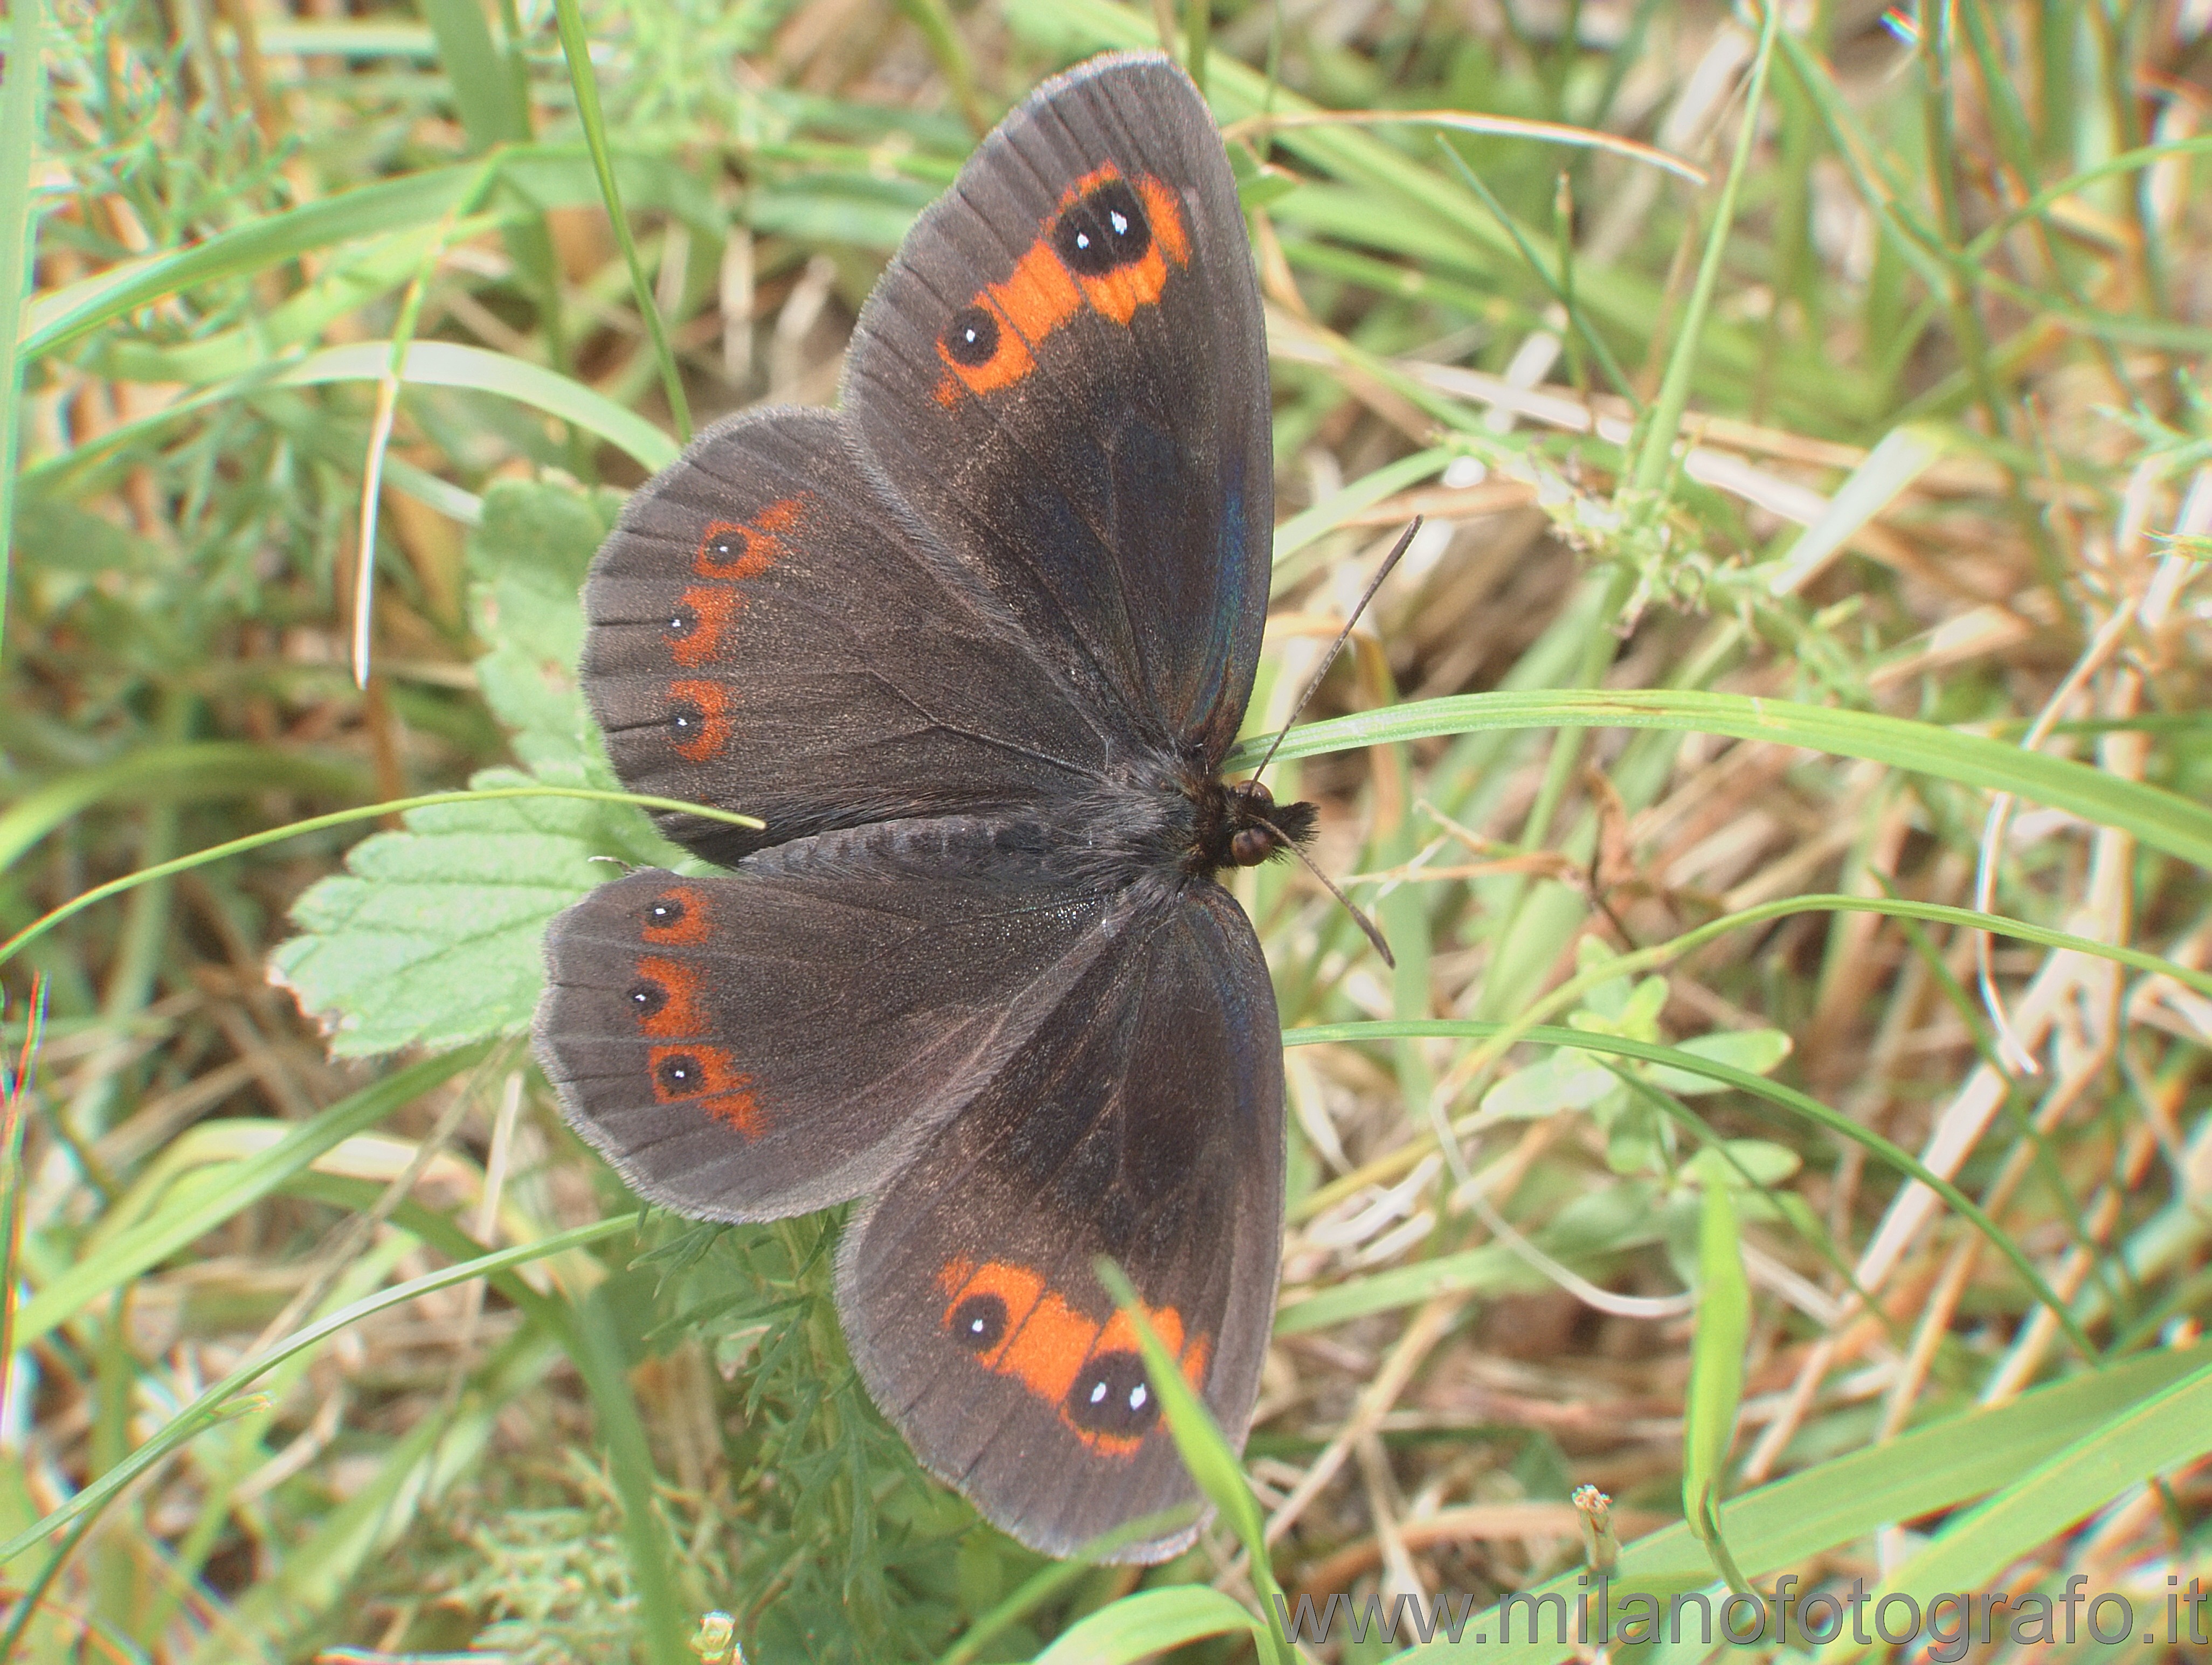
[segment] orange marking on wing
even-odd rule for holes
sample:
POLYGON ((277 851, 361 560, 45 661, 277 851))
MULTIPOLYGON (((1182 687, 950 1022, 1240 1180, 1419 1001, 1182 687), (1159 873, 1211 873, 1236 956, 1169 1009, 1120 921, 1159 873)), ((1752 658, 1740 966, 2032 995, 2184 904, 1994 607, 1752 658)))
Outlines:
MULTIPOLYGON (((1144 1308, 1145 1315, 1161 1341, 1177 1359, 1182 1370, 1194 1391, 1202 1390, 1206 1366, 1211 1353, 1207 1338, 1200 1335, 1186 1340, 1182 1319, 1178 1308, 1144 1308)), ((1103 1329, 1098 1344, 1099 1351, 1123 1350, 1141 1353, 1141 1343, 1134 1323, 1127 1313, 1117 1310, 1103 1329)))
MULTIPOLYGON (((1105 1323, 1098 1341, 1102 1351, 1125 1351, 1141 1353, 1142 1347, 1136 1324, 1129 1313, 1117 1310, 1105 1323)), ((1146 1307, 1144 1313, 1156 1333, 1172 1354, 1180 1357, 1183 1350, 1182 1323, 1178 1310, 1169 1308, 1156 1310, 1146 1307)))
POLYGON ((744 594, 732 587, 698 585, 685 590, 681 604, 690 611, 696 622, 688 635, 667 637, 674 659, 679 665, 694 669, 712 657, 731 619, 744 607, 744 594))
POLYGON ((714 521, 703 531, 692 566, 699 577, 724 581, 745 581, 758 577, 787 552, 777 536, 797 525, 804 512, 804 498, 795 497, 771 504, 757 513, 751 524, 731 521, 714 521))
POLYGON ((1082 303, 1077 282, 1046 237, 1041 237, 1020 259, 1008 279, 986 289, 987 300, 1022 342, 1033 347, 1073 317, 1082 303))
POLYGON ((1020 380, 1035 367, 1033 347, 1075 315, 1084 303, 1081 292, 1046 237, 1041 236, 1022 256, 1006 281, 988 286, 974 303, 988 308, 1000 322, 999 344, 992 357, 981 365, 967 366, 955 362, 940 337, 938 348, 950 374, 941 381, 938 395, 941 404, 957 401, 959 391, 952 378, 978 395, 1000 390, 1020 380))
MULTIPOLYGON (((957 1256, 941 1268, 936 1278, 939 1287, 950 1298, 957 1298, 976 1269, 974 1262, 963 1256, 957 1256)), ((944 1321, 947 1328, 951 1326, 952 1308, 948 1305, 944 1321)))
POLYGON ((1118 268, 1103 275, 1079 279, 1085 296, 1092 309, 1122 328, 1127 327, 1139 306, 1157 303, 1167 281, 1167 264, 1156 244, 1134 264, 1118 268))
MULTIPOLYGON (((1105 1352, 1142 1353, 1137 1330, 1128 1315, 1117 1311, 1103 1323, 1082 1314, 1030 1268, 995 1261, 978 1268, 965 1257, 955 1257, 939 1271, 936 1281, 948 1297, 941 1326, 949 1330, 960 1304, 976 1293, 996 1294, 1006 1308, 1006 1334, 997 1347, 977 1356, 980 1363, 997 1374, 1012 1376, 1055 1410, 1062 1421, 1086 1446, 1109 1455, 1129 1455, 1142 1447, 1143 1437, 1120 1436, 1080 1428, 1066 1415, 1066 1399, 1091 1358, 1105 1352)), ((1201 1389, 1211 1347, 1204 1336, 1187 1340, 1179 1309, 1146 1307, 1144 1313, 1162 1341, 1176 1353, 1194 1391, 1201 1389)))
POLYGON ((658 1012, 640 1017, 640 1026, 647 1034, 667 1039, 701 1033, 707 1026, 702 1010, 702 977, 696 966, 662 957, 647 957, 637 961, 635 975, 658 984, 665 994, 665 1002, 658 1012))
POLYGON ((944 1322, 949 1329, 956 1308, 972 1293, 996 1294, 1005 1305, 1007 1316, 1007 1333, 997 1347, 979 1356, 982 1364, 994 1371, 1002 1371, 1005 1357, 1022 1324, 1030 1316, 1043 1291, 1042 1280, 1031 1271, 1001 1262, 990 1262, 979 1268, 963 1259, 951 1263, 939 1276, 941 1282, 957 1269, 965 1274, 947 1303, 944 1322))
POLYGON ((1168 258, 1179 267, 1187 267, 1190 258, 1190 239, 1182 218, 1182 205, 1176 192, 1166 184, 1151 176, 1141 176, 1135 185, 1145 207, 1156 245, 1164 250, 1168 258))
POLYGON ((803 514, 804 497, 793 497, 772 504, 756 514, 754 524, 763 532, 778 534, 790 530, 798 524, 803 514))
POLYGON ((701 712, 700 732, 692 739, 674 742, 673 748, 678 755, 693 763, 702 763, 720 752, 729 738, 731 726, 727 713, 728 693, 720 683, 698 679, 682 679, 671 683, 669 692, 671 705, 689 701, 701 712))
POLYGON ((1053 219, 1101 185, 1122 179, 1123 175, 1116 165, 1108 162, 1081 176, 1065 190, 1056 207, 1053 219))
POLYGON ((986 287, 971 304, 988 306, 1002 323, 1000 345, 991 359, 978 366, 956 363, 940 339, 938 348, 947 372, 934 391, 937 403, 948 408, 957 403, 963 387, 977 396, 999 391, 1018 382, 1035 367, 1035 353, 1052 333, 1066 324, 1085 305, 1125 328, 1140 306, 1157 304, 1169 279, 1169 264, 1188 266, 1191 245, 1180 201, 1172 188, 1147 174, 1134 182, 1152 231, 1152 245, 1135 264, 1094 278, 1081 278, 1068 270, 1051 242, 1051 231, 1061 213, 1100 185, 1123 178, 1118 167, 1108 164, 1083 176, 1067 189, 1008 279, 986 287))
POLYGON ((689 946, 704 943, 708 934, 709 920, 704 893, 695 887, 678 886, 660 893, 647 908, 641 935, 647 943, 689 946), (664 923, 655 922, 653 908, 664 905, 678 911, 678 917, 664 923))
POLYGON ((1140 261, 1097 277, 1079 280, 1087 301, 1094 309, 1121 327, 1127 327, 1140 306, 1157 304, 1168 282, 1170 260, 1178 267, 1188 265, 1189 242, 1175 193, 1162 182, 1145 175, 1136 184, 1152 234, 1151 245, 1140 261))
POLYGON ((1095 1347, 1102 1327, 1048 1289, 1039 1297, 1024 1323, 1011 1327, 1008 1340, 988 1363, 1001 1374, 1012 1374, 1036 1396, 1058 1409, 1061 1405, 1095 1347))
POLYGON ((695 1105, 748 1138, 758 1135, 763 1117, 751 1077, 739 1070, 729 1049, 687 1044, 654 1046, 648 1050, 648 1071, 657 1102, 680 1103, 695 1105), (696 1077, 676 1090, 662 1080, 663 1065, 678 1061, 696 1077))
POLYGON ((1201 1335, 1192 1339, 1183 1352, 1181 1359, 1182 1371, 1194 1392, 1202 1394, 1207 1365, 1210 1361, 1210 1342, 1207 1337, 1201 1335))

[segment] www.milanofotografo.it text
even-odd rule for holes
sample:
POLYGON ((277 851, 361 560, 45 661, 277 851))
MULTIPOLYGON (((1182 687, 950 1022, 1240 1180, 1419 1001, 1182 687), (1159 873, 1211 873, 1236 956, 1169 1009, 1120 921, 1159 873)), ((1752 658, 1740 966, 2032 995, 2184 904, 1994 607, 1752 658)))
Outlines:
POLYGON ((2085 1575, 2072 1575, 2059 1593, 1940 1592, 1926 1596, 1869 1590, 1864 1579, 1802 1591, 1795 1575, 1781 1576, 1771 1595, 1695 1591, 1662 1596, 1644 1591, 1616 1591, 1611 1577, 1578 1576, 1576 1593, 1522 1591, 1501 1595, 1477 1621, 1478 1599, 1444 1593, 1429 1601, 1371 1595, 1357 1602, 1347 1595, 1273 1596, 1276 1615, 1292 1642, 1379 1639, 1397 1644, 1445 1639, 1482 1645, 1546 1640, 1579 1646, 1680 1642, 1824 1645, 1846 1634, 1856 1644, 1919 1644, 1937 1665, 1962 1659, 1977 1644, 2145 1642, 2212 1646, 2212 1594, 2199 1579, 2167 1576, 2161 1615, 2155 1591, 2090 1593, 2085 1575))

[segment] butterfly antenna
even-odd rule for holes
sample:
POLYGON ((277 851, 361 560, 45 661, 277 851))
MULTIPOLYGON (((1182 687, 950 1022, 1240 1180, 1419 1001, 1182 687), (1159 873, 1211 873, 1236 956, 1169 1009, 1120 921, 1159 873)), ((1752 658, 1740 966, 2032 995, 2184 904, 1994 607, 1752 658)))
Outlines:
POLYGON ((1259 823, 1273 833, 1283 848, 1287 849, 1351 915, 1370 941, 1387 968, 1395 971, 1395 960, 1378 927, 1299 846, 1270 822, 1263 820, 1259 823))
MULTIPOLYGON (((1415 516, 1364 590, 1335 639, 1313 672, 1284 727, 1274 738, 1251 778, 1255 780, 1263 773, 1290 730, 1316 693, 1372 598, 1409 547, 1424 524, 1422 517, 1415 516)), ((1380 938, 1362 915, 1361 921, 1380 948, 1380 938)))

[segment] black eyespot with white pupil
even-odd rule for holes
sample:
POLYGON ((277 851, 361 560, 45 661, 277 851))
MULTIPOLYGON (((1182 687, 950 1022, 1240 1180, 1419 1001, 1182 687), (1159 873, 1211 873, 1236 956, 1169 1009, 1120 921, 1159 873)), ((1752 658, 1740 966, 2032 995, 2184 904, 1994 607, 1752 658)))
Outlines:
POLYGON ((678 897, 659 898, 647 908, 650 929, 666 929, 681 924, 687 916, 686 905, 678 897))
POLYGON ((959 1303, 951 1315, 950 1327, 954 1341, 969 1351, 980 1353, 991 1350, 1003 1341, 1007 1329, 1009 1313, 1004 1299, 994 1293, 981 1293, 969 1296, 959 1303))
POLYGON ((1140 1438, 1158 1421, 1160 1408, 1146 1378, 1141 1357, 1133 1352, 1116 1351, 1097 1353, 1085 1364, 1063 1403, 1069 1420, 1083 1431, 1121 1438, 1140 1438))
POLYGON ((629 990, 629 999, 640 1019, 650 1019, 661 1012, 668 1003, 668 992, 662 984, 652 978, 641 978, 629 990))
POLYGON ((955 312, 942 337, 945 352, 954 363, 970 368, 988 364, 996 355, 1001 338, 998 321, 988 308, 971 305, 955 312))
POLYGON ((697 1060, 689 1054, 675 1054, 661 1059, 654 1069, 655 1078, 661 1088, 671 1096, 680 1097, 696 1092, 702 1084, 702 1072, 697 1060))
POLYGON ((697 702, 689 699, 679 699, 672 703, 669 711, 668 720, 670 726, 678 737, 688 740, 695 738, 704 731, 705 713, 697 702))
POLYGON ((726 565, 741 557, 745 552, 745 543, 741 530, 733 530, 718 533, 708 540, 705 546, 707 552, 714 558, 717 564, 726 565))
POLYGON ((1080 275, 1097 277, 1143 259, 1152 246, 1151 228, 1135 192, 1122 180, 1109 180, 1094 188, 1065 210, 1053 229, 1054 249, 1069 269, 1080 275))
POLYGON ((666 635, 671 638, 679 639, 688 637, 696 629, 699 621, 697 613, 686 604, 672 610, 665 627, 666 635))

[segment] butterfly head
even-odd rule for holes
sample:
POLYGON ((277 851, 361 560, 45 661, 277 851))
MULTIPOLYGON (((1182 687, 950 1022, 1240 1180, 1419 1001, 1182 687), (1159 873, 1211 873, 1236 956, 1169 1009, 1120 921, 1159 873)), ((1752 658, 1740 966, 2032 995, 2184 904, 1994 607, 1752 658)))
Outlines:
POLYGON ((1278 804, 1264 784, 1255 779, 1233 783, 1211 782, 1211 802, 1202 804, 1192 854, 1194 864, 1209 872, 1225 867, 1255 867, 1291 849, 1311 837, 1318 815, 1317 805, 1309 802, 1278 804))

